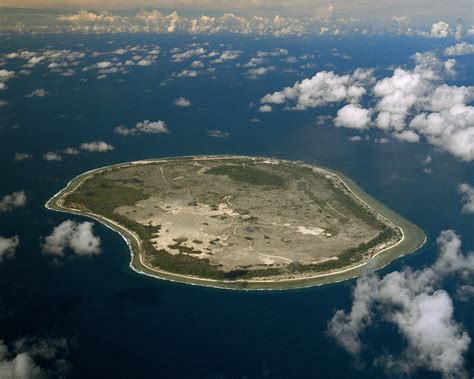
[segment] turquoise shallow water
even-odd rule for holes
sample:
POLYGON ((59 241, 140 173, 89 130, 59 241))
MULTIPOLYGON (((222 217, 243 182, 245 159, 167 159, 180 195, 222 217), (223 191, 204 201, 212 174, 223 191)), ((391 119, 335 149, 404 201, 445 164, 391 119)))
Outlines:
MULTIPOLYGON (((347 138, 354 132, 314 124, 315 115, 336 113, 337 108, 322 108, 305 112, 276 112, 262 116, 248 105, 267 92, 279 89, 301 78, 291 73, 270 75, 264 80, 247 80, 231 65, 220 68, 215 80, 199 78, 173 82, 162 88, 159 83, 176 68, 171 62, 159 60, 159 66, 124 77, 125 82, 119 82, 113 77, 99 82, 87 72, 70 78, 60 78, 38 67, 30 76, 12 79, 2 97, 10 101, 10 107, 0 109, 0 165, 5 177, 0 183, 0 195, 24 188, 31 200, 28 206, 13 213, 0 215, 0 235, 20 234, 21 243, 15 259, 0 265, 0 337, 9 342, 23 336, 65 336, 70 342, 71 376, 76 378, 112 376, 119 377, 253 378, 268 377, 381 377, 384 372, 370 364, 374 352, 387 350, 395 352, 403 348, 403 341, 390 326, 382 324, 368 331, 363 339, 372 342, 362 358, 366 364, 362 370, 326 335, 326 325, 335 310, 350 307, 352 282, 300 290, 279 292, 239 292, 197 287, 161 281, 139 275, 129 269, 129 252, 121 237, 99 224, 94 228, 102 240, 103 254, 93 258, 71 258, 55 263, 40 253, 40 239, 66 218, 83 219, 48 211, 44 208, 45 201, 79 173, 100 166, 144 158, 201 154, 238 154, 268 156, 303 161, 337 170, 354 180, 367 192, 425 230, 429 241, 418 253, 397 260, 379 273, 384 274, 408 265, 416 269, 432 263, 436 254, 435 240, 441 229, 452 228, 462 234, 466 250, 474 248, 473 217, 461 214, 457 183, 462 182, 474 183, 473 165, 457 161, 423 143, 413 145, 394 142, 383 145, 368 142, 350 143, 347 138), (73 146, 94 139, 106 140, 117 148, 113 152, 66 157, 60 162, 46 162, 38 159, 13 163, 14 152, 27 152, 38 156, 47 151, 73 146), (130 126, 144 119, 165 119, 170 129, 170 134, 122 138, 113 132, 114 127, 123 124, 130 126), (170 104, 179 96, 190 98, 194 107, 178 110, 170 104), (49 97, 29 99, 24 95, 42 86, 52 93, 49 97), (207 129, 221 129, 231 134, 227 139, 213 139, 206 134, 207 129), (425 174, 420 159, 429 153, 433 158, 431 175, 425 174), (248 123, 252 117, 260 117, 261 123, 248 123)), ((378 66, 380 70, 394 63, 408 63, 410 54, 421 49, 436 48, 439 42, 413 39, 295 41, 287 40, 259 40, 215 37, 207 40, 216 46, 223 41, 251 53, 258 49, 287 48, 294 55, 317 51, 321 56, 314 59, 316 67, 303 70, 306 78, 318 70, 330 68, 340 73, 352 67, 378 66), (332 57, 328 52, 334 47, 354 57, 350 62, 332 57)), ((159 44, 163 50, 192 41, 189 37, 126 36, 71 36, 49 37, 10 37, 1 49, 8 52, 21 48, 35 50, 49 45, 100 50, 112 39, 117 46, 140 43, 159 44)), ((472 303, 463 303, 454 298, 456 319, 474 336, 472 303)), ((474 356, 472 348, 466 357, 467 370, 474 373, 474 356)), ((415 377, 432 377, 429 372, 418 372, 415 377)), ((454 295, 454 280, 445 286, 454 295)), ((468 71, 461 82, 469 85, 468 71)))

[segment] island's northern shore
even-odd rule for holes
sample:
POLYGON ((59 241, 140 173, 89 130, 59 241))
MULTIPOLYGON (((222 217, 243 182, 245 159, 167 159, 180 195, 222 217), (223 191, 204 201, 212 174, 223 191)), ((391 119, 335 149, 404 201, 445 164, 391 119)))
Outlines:
POLYGON ((107 169, 125 167, 133 165, 150 164, 182 159, 194 159, 198 160, 211 159, 269 159, 283 163, 288 161, 273 158, 249 156, 221 155, 217 156, 194 156, 170 157, 128 162, 98 168, 81 174, 69 181, 65 188, 54 195, 45 205, 47 209, 60 212, 75 214, 91 218, 120 234, 127 244, 131 253, 130 267, 137 273, 165 280, 210 287, 240 290, 281 290, 302 288, 338 282, 354 278, 368 272, 374 271, 384 267, 397 258, 415 252, 426 242, 426 236, 422 230, 376 200, 366 193, 351 180, 342 174, 330 169, 298 162, 302 166, 310 167, 337 177, 355 197, 380 216, 397 227, 401 233, 401 238, 394 244, 379 251, 368 260, 344 268, 302 277, 280 279, 276 280, 254 279, 219 280, 172 273, 148 266, 140 253, 141 249, 141 241, 137 235, 114 221, 103 216, 66 207, 63 203, 64 198, 90 176, 107 169))

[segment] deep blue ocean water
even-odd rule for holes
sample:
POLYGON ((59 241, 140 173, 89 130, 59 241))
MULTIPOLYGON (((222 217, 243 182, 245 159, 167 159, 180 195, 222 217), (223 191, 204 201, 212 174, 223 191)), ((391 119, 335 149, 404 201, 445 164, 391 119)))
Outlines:
MULTIPOLYGON (((13 35, 5 39, 0 48, 2 53, 25 49, 34 51, 46 47, 103 51, 131 44, 158 44, 163 51, 192 42, 210 41, 212 47, 221 43, 244 50, 242 63, 258 49, 287 48, 292 56, 313 52, 315 67, 297 70, 302 74, 274 72, 259 80, 247 80, 231 61, 218 68, 215 79, 205 76, 173 80, 163 87, 160 82, 188 64, 169 62, 169 54, 158 58, 157 65, 143 70, 133 69, 131 74, 98 80, 89 72, 66 78, 50 72, 41 65, 31 75, 18 77, 7 82, 9 89, 0 95, 11 104, 0 109, 0 195, 24 189, 31 200, 27 206, 12 213, 0 214, 0 236, 20 235, 21 243, 14 259, 0 264, 0 337, 9 343, 22 336, 66 337, 70 342, 71 377, 250 378, 326 377, 331 378, 383 377, 385 373, 369 361, 374 351, 396 351, 404 347, 401 338, 388 324, 369 330, 363 338, 371 343, 361 367, 326 334, 327 323, 336 309, 349 309, 354 281, 300 290, 265 292, 238 292, 178 284, 141 276, 129 269, 129 251, 119 235, 96 223, 95 230, 102 240, 103 255, 91 258, 67 258, 57 263, 42 254, 40 248, 41 237, 49 234, 54 226, 67 219, 86 220, 46 210, 43 204, 76 175, 92 168, 137 159, 184 155, 229 153, 297 159, 339 170, 354 180, 369 193, 425 230, 429 242, 417 253, 400 259, 380 271, 382 275, 407 265, 415 269, 428 265, 436 259, 436 237, 442 229, 452 228, 462 235, 465 251, 474 249, 473 216, 463 215, 457 185, 461 182, 474 183, 473 164, 461 162, 425 143, 407 144, 392 141, 383 145, 365 141, 353 143, 348 140, 355 132, 315 123, 316 115, 335 114, 337 107, 327 107, 301 112, 278 111, 261 115, 249 103, 256 103, 260 97, 322 70, 334 70, 339 73, 358 67, 377 67, 379 76, 388 75, 387 66, 409 64, 413 52, 442 48, 440 41, 413 38, 277 39, 131 35, 87 36, 64 35, 36 37, 13 35), (115 146, 114 152, 65 156, 62 162, 46 162, 40 158, 48 150, 59 150, 92 140, 103 140, 115 146), (119 125, 131 126, 145 119, 167 121, 170 134, 121 137, 112 130, 119 125), (171 102, 180 95, 189 98, 194 106, 178 110, 171 102), (35 88, 46 88, 52 95, 42 98, 24 98, 35 88), (230 133, 230 137, 221 139, 208 137, 206 130, 219 129, 230 133), (432 174, 424 174, 421 160, 428 154, 432 156, 432 174), (15 152, 25 152, 35 155, 37 159, 13 162, 15 152), (352 56, 352 60, 342 60, 329 54, 333 48, 352 56), (257 116, 262 122, 249 123, 257 116)), ((474 337, 474 310, 472 302, 461 302, 455 298, 455 319, 474 337)), ((460 58, 460 84, 472 84, 467 58, 460 58)), ((466 357, 466 368, 474 375, 474 351, 472 347, 466 357)), ((418 371, 413 377, 436 377, 433 373, 418 371)), ((6 68, 20 70, 11 63, 6 68)), ((372 138, 382 135, 371 131, 372 138)))

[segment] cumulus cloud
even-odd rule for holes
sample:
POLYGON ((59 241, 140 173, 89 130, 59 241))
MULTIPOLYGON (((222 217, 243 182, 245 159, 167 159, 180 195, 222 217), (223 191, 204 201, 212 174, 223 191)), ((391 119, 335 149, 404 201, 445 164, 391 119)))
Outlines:
POLYGON ((444 51, 444 54, 448 56, 458 56, 474 54, 474 44, 470 44, 465 42, 462 42, 455 45, 447 47, 444 51))
POLYGON ((115 128, 115 132, 123 136, 129 136, 138 135, 143 133, 152 134, 158 134, 169 133, 169 130, 165 122, 161 120, 155 121, 146 120, 136 123, 135 127, 131 128, 128 128, 124 126, 119 126, 115 128))
POLYGON ((450 34, 449 24, 445 22, 441 21, 438 22, 433 24, 431 30, 431 36, 437 38, 445 38, 449 36, 450 34))
MULTIPOLYGON (((376 80, 372 70, 358 69, 351 74, 339 75, 332 72, 322 71, 310 78, 297 82, 291 87, 286 87, 282 90, 267 94, 260 99, 260 111, 272 111, 271 105, 283 105, 286 110, 305 110, 334 103, 348 103, 340 108, 334 121, 334 126, 361 129, 371 126, 375 126, 387 132, 400 141, 416 143, 423 137, 431 144, 436 146, 460 159, 467 161, 474 161, 474 107, 469 104, 474 98, 474 86, 462 86, 448 85, 443 82, 455 74, 454 68, 456 63, 454 59, 442 60, 433 52, 415 53, 412 57, 415 64, 412 69, 396 67, 392 75, 376 80), (371 108, 365 109, 359 104, 365 94, 372 95, 371 108)), ((376 140, 386 142, 385 138, 376 140)))
POLYGON ((26 378, 37 379, 51 377, 65 377, 70 369, 70 364, 64 359, 69 355, 68 342, 63 338, 48 338, 44 339, 32 338, 20 338, 10 347, 2 340, 0 340, 0 377, 5 378, 26 378))
POLYGON ((474 107, 468 105, 474 97, 474 87, 453 86, 443 83, 444 78, 448 78, 453 74, 454 60, 441 61, 433 52, 418 53, 413 56, 415 67, 411 69, 396 68, 391 76, 378 80, 371 90, 377 100, 372 112, 376 115, 374 123, 378 128, 391 132, 396 139, 407 142, 415 143, 420 141, 420 136, 424 136, 429 143, 436 146, 462 160, 470 161, 474 159, 474 107))
POLYGON ((401 353, 386 354, 375 358, 375 362, 384 366, 387 370, 402 374, 409 374, 420 368, 440 373, 445 377, 459 377, 464 375, 464 356, 468 349, 471 340, 468 334, 453 317, 453 303, 448 293, 439 286, 448 275, 457 274, 464 278, 474 272, 474 254, 470 253, 466 255, 461 252, 461 238, 452 229, 441 232, 437 240, 439 255, 431 267, 415 271, 408 268, 388 274, 382 278, 377 275, 370 275, 359 278, 353 292, 353 301, 350 311, 338 310, 328 324, 328 333, 335 338, 338 344, 350 353, 357 356, 365 349, 361 337, 363 331, 380 321, 392 323, 404 339, 406 346, 401 353))
POLYGON ((272 112, 272 106, 271 106, 267 104, 263 104, 265 105, 261 105, 258 109, 259 112, 264 113, 268 113, 272 112))
POLYGON ((66 21, 76 23, 81 23, 102 22, 113 23, 122 20, 122 16, 113 15, 105 11, 99 13, 89 12, 85 10, 80 10, 78 13, 70 15, 64 15, 58 16, 58 20, 62 21, 66 21))
POLYGON ((94 235, 93 230, 94 223, 90 222, 84 222, 80 223, 72 220, 66 220, 54 228, 51 234, 45 237, 42 246, 42 251, 46 254, 57 257, 64 257, 66 250, 71 250, 76 256, 87 256, 96 255, 101 253, 101 242, 100 237, 94 235))
POLYGON ((227 50, 223 52, 222 52, 218 58, 211 61, 211 63, 216 64, 222 63, 229 60, 233 60, 238 58, 241 55, 242 51, 240 50, 227 50))
POLYGON ((275 70, 275 68, 274 66, 270 66, 268 67, 264 67, 252 68, 248 70, 244 73, 244 75, 251 79, 256 79, 270 72, 275 70))
POLYGON ((207 130, 208 137, 209 136, 215 138, 225 138, 230 136, 231 135, 227 132, 220 130, 207 130))
POLYGON ((34 156, 30 154, 26 153, 16 153, 14 157, 14 161, 20 161, 34 158, 34 156))
POLYGON ((459 185, 459 191, 462 195, 462 213, 469 214, 474 214, 474 187, 466 183, 462 183, 460 184, 459 185))
POLYGON ((338 110, 337 115, 334 119, 335 126, 339 127, 343 127, 357 129, 364 129, 370 126, 370 111, 364 108, 357 104, 349 104, 338 110))
MULTIPOLYGON (((140 11, 135 15, 114 14, 103 11, 81 11, 57 16, 58 22, 51 23, 51 15, 37 15, 33 20, 26 15, 14 14, 4 28, 11 31, 31 31, 40 26, 42 31, 51 32, 55 31, 83 33, 175 33, 208 34, 226 33, 263 36, 342 35, 351 33, 370 34, 390 33, 431 37, 430 31, 424 32, 415 28, 416 23, 411 24, 408 17, 396 14, 410 8, 410 19, 416 20, 420 16, 426 17, 430 12, 430 19, 441 19, 447 15, 467 13, 468 8, 467 1, 460 1, 443 6, 428 7, 421 1, 412 1, 404 0, 395 7, 386 2, 378 4, 376 9, 365 2, 357 1, 349 4, 340 0, 336 3, 326 1, 321 4, 305 0, 299 0, 290 2, 260 1, 207 1, 189 2, 189 0, 177 1, 160 1, 160 8, 195 8, 191 13, 204 9, 213 9, 212 15, 186 16, 179 15, 176 11, 167 14, 151 8, 157 5, 156 1, 146 0, 139 5, 148 10, 140 11), (383 12, 383 17, 378 16, 383 12)), ((94 0, 87 2, 88 7, 98 9, 102 7, 115 9, 127 8, 130 4, 123 0, 115 1, 114 4, 94 0)), ((58 8, 66 6, 77 9, 87 4, 83 1, 67 1, 52 0, 58 8)), ((37 8, 46 5, 40 0, 26 0, 21 3, 26 7, 25 1, 31 4, 30 8, 37 8)), ((2 0, 6 7, 17 7, 16 0, 2 0)), ((456 30, 461 26, 457 25, 456 30)))
POLYGON ((196 68, 200 68, 204 67, 204 63, 203 62, 199 60, 196 60, 191 63, 191 67, 196 68))
POLYGON ((196 77, 198 76, 198 72, 194 70, 190 70, 186 69, 178 73, 174 74, 174 76, 179 77, 196 77))
POLYGON ((411 143, 418 143, 420 139, 419 135, 414 132, 415 131, 409 130, 402 130, 404 131, 394 133, 393 136, 400 141, 411 143))
MULTIPOLYGON (((35 68, 38 63, 44 63, 51 72, 56 72, 63 76, 71 76, 75 74, 75 72, 72 68, 78 65, 80 60, 85 57, 85 53, 81 51, 74 51, 67 49, 56 50, 58 49, 43 48, 37 51, 20 50, 6 54, 6 58, 9 59, 21 60, 25 61, 23 67, 35 68)), ((47 92, 38 91, 31 94, 31 96, 43 95, 47 95, 47 92)), ((22 70, 17 74, 22 75, 30 74, 30 72, 26 70, 22 70)))
POLYGON ((379 112, 376 121, 378 127, 384 129, 392 129, 400 130, 404 128, 406 118, 410 109, 416 102, 419 97, 425 92, 426 84, 419 73, 411 72, 397 68, 392 76, 378 81, 373 90, 375 96, 380 98, 376 108, 379 112))
POLYGON ((278 48, 272 51, 263 51, 261 50, 257 51, 256 56, 257 58, 270 57, 284 56, 288 55, 288 49, 278 48))
POLYGON ((180 107, 187 107, 191 106, 191 101, 183 97, 180 97, 176 99, 175 100, 173 104, 180 107))
POLYGON ((11 211, 17 208, 25 206, 28 200, 28 198, 24 191, 20 191, 18 192, 14 192, 10 194, 5 195, 0 201, 0 213, 5 212, 11 211))
POLYGON ((0 263, 4 260, 13 257, 19 244, 19 237, 17 236, 11 237, 9 238, 0 236, 0 263))
POLYGON ((92 142, 82 143, 80 146, 81 149, 88 152, 105 152, 114 150, 113 146, 102 141, 90 141, 92 142))
POLYGON ((35 89, 29 94, 25 96, 30 98, 33 97, 44 97, 50 94, 49 92, 42 88, 38 89, 35 89))
POLYGON ((15 76, 15 72, 14 71, 10 71, 5 69, 0 69, 0 81, 5 81, 10 79, 14 77, 15 76))
POLYGON ((263 104, 283 104, 296 103, 291 109, 298 110, 304 110, 333 103, 345 101, 356 103, 360 101, 362 97, 366 92, 366 85, 372 82, 373 78, 373 70, 367 70, 358 68, 351 75, 338 75, 333 72, 321 71, 309 79, 305 79, 300 82, 296 82, 292 87, 287 87, 280 91, 265 95, 260 101, 263 104))
POLYGON ((72 147, 68 147, 62 151, 64 152, 62 153, 69 155, 79 155, 80 153, 80 151, 76 148, 72 147))
POLYGON ((201 48, 198 48, 186 50, 182 52, 176 53, 172 55, 172 60, 175 62, 181 62, 192 57, 203 55, 206 52, 204 48, 200 47, 201 48))
POLYGON ((53 152, 54 151, 50 151, 44 154, 43 155, 44 160, 49 161, 62 161, 62 156, 57 153, 53 152))

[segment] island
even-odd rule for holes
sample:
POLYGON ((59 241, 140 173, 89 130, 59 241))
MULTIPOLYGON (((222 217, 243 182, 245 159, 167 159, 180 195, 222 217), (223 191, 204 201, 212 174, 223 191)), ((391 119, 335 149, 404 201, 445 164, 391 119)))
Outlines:
POLYGON ((98 221, 122 235, 129 247, 131 254, 130 266, 137 272, 158 278, 192 284, 233 289, 293 289, 342 281, 382 267, 399 257, 415 251, 425 243, 426 237, 422 230, 368 195, 347 177, 332 170, 303 163, 272 158, 239 156, 192 156, 135 161, 96 169, 82 174, 70 181, 66 187, 51 198, 46 205, 48 209, 87 216, 98 221))

